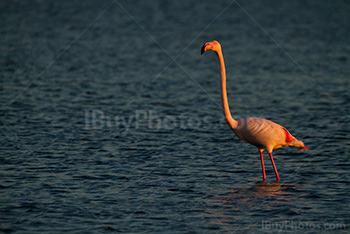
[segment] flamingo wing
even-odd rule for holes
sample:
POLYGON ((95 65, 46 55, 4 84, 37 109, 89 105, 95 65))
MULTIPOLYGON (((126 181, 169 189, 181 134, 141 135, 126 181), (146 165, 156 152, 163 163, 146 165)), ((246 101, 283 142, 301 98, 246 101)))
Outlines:
POLYGON ((255 146, 260 149, 265 149, 269 152, 276 148, 282 147, 285 142, 286 136, 282 126, 271 121, 266 119, 251 117, 253 118, 246 118, 238 120, 238 126, 234 129, 234 133, 242 140, 255 146))
POLYGON ((287 143, 293 141, 297 140, 296 139, 296 138, 292 136, 286 128, 282 127, 283 130, 285 134, 285 142, 287 143))

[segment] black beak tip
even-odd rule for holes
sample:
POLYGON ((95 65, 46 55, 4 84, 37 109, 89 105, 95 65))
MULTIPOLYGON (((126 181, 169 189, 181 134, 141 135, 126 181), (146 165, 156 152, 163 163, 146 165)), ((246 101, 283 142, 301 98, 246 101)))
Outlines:
POLYGON ((201 49, 201 55, 204 55, 202 54, 206 51, 204 51, 205 47, 204 45, 201 49))

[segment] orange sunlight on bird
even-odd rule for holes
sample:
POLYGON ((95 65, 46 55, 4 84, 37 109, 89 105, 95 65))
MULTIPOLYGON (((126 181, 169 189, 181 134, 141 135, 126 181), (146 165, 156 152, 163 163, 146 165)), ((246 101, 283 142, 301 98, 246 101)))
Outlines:
POLYGON ((238 138, 257 147, 260 153, 261 163, 263 176, 263 180, 266 181, 266 176, 263 157, 263 153, 264 149, 268 152, 274 169, 277 181, 280 181, 277 169, 273 159, 272 152, 275 149, 283 147, 295 147, 304 150, 309 150, 302 141, 298 140, 290 134, 288 130, 280 125, 269 120, 260 118, 253 117, 236 120, 231 116, 228 101, 226 87, 226 74, 224 60, 220 43, 214 40, 214 41, 206 43, 202 46, 201 54, 208 50, 215 51, 219 60, 221 83, 221 92, 223 112, 227 123, 238 138))

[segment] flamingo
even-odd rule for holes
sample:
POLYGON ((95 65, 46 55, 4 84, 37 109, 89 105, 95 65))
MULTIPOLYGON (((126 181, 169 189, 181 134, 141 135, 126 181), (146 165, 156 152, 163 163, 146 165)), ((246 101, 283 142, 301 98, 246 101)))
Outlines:
POLYGON ((252 117, 235 120, 231 115, 228 102, 226 86, 226 73, 223 55, 220 43, 214 40, 214 41, 205 43, 201 49, 201 56, 205 51, 210 50, 216 52, 219 61, 221 82, 221 95, 223 112, 226 122, 238 138, 245 142, 253 145, 259 149, 263 176, 263 181, 266 181, 266 176, 263 155, 263 151, 266 150, 270 157, 271 162, 273 166, 277 181, 281 181, 273 158, 272 151, 282 147, 293 147, 298 148, 301 150, 309 150, 302 141, 298 140, 290 134, 288 130, 282 126, 267 119, 252 117))

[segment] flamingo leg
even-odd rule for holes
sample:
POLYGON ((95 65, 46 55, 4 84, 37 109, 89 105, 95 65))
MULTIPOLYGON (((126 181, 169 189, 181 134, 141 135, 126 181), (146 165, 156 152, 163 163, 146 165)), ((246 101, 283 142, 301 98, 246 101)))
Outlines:
POLYGON ((258 150, 260 151, 261 164, 262 168, 263 180, 264 182, 266 180, 266 176, 264 164, 263 155, 263 151, 262 150, 258 150))
POLYGON ((277 169, 274 162, 273 158, 272 153, 269 153, 270 158, 274 169, 277 180, 277 181, 281 181, 280 180, 277 169))

